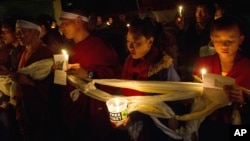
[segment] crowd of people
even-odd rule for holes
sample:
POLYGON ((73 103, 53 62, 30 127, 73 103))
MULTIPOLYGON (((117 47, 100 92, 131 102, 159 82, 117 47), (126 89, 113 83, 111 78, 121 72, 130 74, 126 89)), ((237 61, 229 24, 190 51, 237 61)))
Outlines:
MULTIPOLYGON (((14 17, 5 17, 1 23, 0 74, 0 141, 78 141, 82 140, 93 141, 105 140, 112 141, 146 141, 177 140, 170 137, 156 125, 149 115, 136 111, 129 114, 121 127, 115 128, 110 121, 106 103, 88 96, 82 92, 76 100, 72 100, 71 95, 75 88, 70 82, 65 85, 54 84, 55 66, 53 55, 60 53, 61 49, 67 49, 69 56, 69 67, 64 71, 69 75, 82 79, 115 79, 157 81, 197 82, 195 78, 199 78, 201 68, 206 68, 206 72, 234 78, 236 84, 223 86, 223 90, 232 104, 225 106, 214 111, 201 122, 198 132, 193 134, 192 140, 206 141, 215 139, 229 141, 229 125, 250 124, 250 108, 249 104, 250 96, 246 90, 250 88, 250 69, 249 42, 249 31, 245 17, 231 13, 225 5, 219 1, 214 2, 200 1, 195 4, 193 21, 188 24, 184 15, 177 15, 175 20, 176 34, 166 30, 163 24, 156 21, 150 17, 135 17, 130 21, 130 25, 126 27, 125 16, 120 17, 123 22, 116 26, 110 26, 116 22, 110 19, 108 24, 103 24, 100 15, 93 21, 84 9, 74 9, 61 12, 59 26, 50 15, 40 15, 34 18, 14 17), (240 115, 240 120, 236 123, 232 117, 236 110, 240 115)), ((111 94, 117 93, 125 97, 155 95, 127 88, 116 88, 97 84, 97 88, 111 94)), ((193 101, 179 100, 181 101, 164 101, 177 115, 183 115, 191 111, 193 101)), ((158 118, 161 123, 174 130, 181 127, 185 127, 185 121, 179 121, 174 118, 158 118)))

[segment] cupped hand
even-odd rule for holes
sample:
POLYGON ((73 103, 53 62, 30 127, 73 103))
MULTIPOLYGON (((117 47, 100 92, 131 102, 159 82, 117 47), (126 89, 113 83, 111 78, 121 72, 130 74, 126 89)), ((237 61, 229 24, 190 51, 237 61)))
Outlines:
POLYGON ((88 76, 88 71, 82 67, 81 66, 81 65, 77 63, 75 64, 68 64, 68 69, 66 70, 67 74, 70 74, 77 77, 82 78, 87 78, 88 76))
POLYGON ((242 87, 241 87, 237 85, 224 85, 223 90, 224 88, 224 90, 228 96, 230 100, 231 101, 235 103, 242 104, 245 102, 244 98, 243 91, 242 87))

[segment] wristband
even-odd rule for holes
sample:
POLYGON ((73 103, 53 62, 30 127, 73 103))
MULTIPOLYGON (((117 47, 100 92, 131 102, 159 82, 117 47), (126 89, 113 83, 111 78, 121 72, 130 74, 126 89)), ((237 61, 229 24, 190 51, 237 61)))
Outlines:
POLYGON ((91 79, 94 77, 94 72, 90 71, 88 71, 88 78, 91 79))

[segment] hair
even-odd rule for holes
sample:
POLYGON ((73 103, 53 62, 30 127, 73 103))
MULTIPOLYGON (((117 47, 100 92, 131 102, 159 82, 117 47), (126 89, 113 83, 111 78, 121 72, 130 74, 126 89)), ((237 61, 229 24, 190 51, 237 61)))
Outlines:
POLYGON ((12 32, 13 31, 14 33, 15 30, 17 18, 15 17, 5 17, 4 19, 3 17, 2 26, 3 27, 9 28, 12 32))
POLYGON ((41 14, 43 15, 38 15, 40 16, 36 17, 36 20, 37 24, 41 26, 42 25, 44 25, 47 31, 51 30, 51 26, 54 21, 55 23, 55 19, 54 18, 47 14, 41 14))
POLYGON ((230 15, 226 15, 214 21, 211 26, 210 34, 211 34, 215 31, 220 30, 226 30, 232 28, 233 26, 237 26, 238 27, 241 34, 244 35, 245 35, 245 39, 241 45, 239 49, 239 53, 242 55, 250 58, 250 51, 249 47, 250 45, 249 32, 249 28, 247 28, 248 23, 247 22, 244 18, 237 16, 230 15))
POLYGON ((168 38, 167 34, 166 34, 163 26, 161 23, 154 21, 150 18, 149 17, 141 18, 137 17, 139 18, 135 18, 130 24, 129 31, 137 35, 138 36, 144 35, 147 39, 151 37, 154 37, 153 47, 154 46, 158 48, 160 52, 165 52, 172 57, 175 58, 176 54, 175 56, 176 53, 174 49, 171 48, 174 46, 170 46, 170 41, 168 38))
POLYGON ((213 1, 209 0, 198 0, 196 3, 196 7, 199 6, 205 6, 206 7, 208 12, 212 17, 210 18, 213 18, 215 14, 216 9, 213 1))
POLYGON ((232 16, 226 15, 228 16, 224 16, 216 20, 214 20, 214 21, 211 25, 210 35, 211 34, 215 31, 218 30, 225 30, 229 29, 234 26, 237 26, 239 28, 240 32, 240 33, 245 35, 244 25, 242 21, 238 18, 234 16, 232 16))

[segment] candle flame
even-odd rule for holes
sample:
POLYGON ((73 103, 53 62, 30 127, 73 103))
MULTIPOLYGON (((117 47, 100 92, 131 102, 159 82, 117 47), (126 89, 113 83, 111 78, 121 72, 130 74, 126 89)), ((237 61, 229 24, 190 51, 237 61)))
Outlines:
POLYGON ((182 12, 183 8, 182 6, 179 6, 179 16, 182 16, 182 12))
POLYGON ((206 70, 207 69, 203 68, 202 67, 201 72, 202 75, 206 74, 206 70))
POLYGON ((63 49, 62 50, 63 55, 67 55, 67 51, 63 49))
POLYGON ((183 7, 181 6, 179 6, 179 11, 182 12, 183 7))

